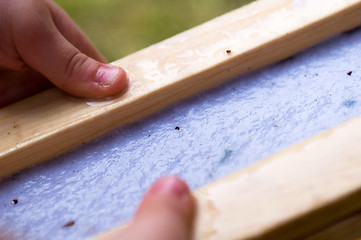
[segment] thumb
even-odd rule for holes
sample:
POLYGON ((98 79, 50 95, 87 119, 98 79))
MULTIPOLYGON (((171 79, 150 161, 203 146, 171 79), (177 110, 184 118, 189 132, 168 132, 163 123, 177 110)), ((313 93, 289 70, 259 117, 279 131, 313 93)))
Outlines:
POLYGON ((42 6, 37 6, 36 11, 40 12, 32 14, 29 17, 22 17, 20 21, 24 21, 23 24, 17 24, 14 31, 16 47, 21 57, 30 67, 39 72, 60 88, 73 95, 81 97, 102 97, 112 95, 119 92, 125 88, 127 84, 126 75, 123 69, 108 65, 97 61, 87 56, 74 46, 61 34, 53 21, 50 11, 42 6), (37 29, 35 31, 27 29, 37 29))
POLYGON ((195 209, 195 202, 186 184, 178 178, 174 177, 164 177, 156 182, 150 189, 144 198, 136 214, 133 222, 123 231, 120 234, 115 232, 107 239, 130 240, 188 240, 192 238, 192 228, 195 209))

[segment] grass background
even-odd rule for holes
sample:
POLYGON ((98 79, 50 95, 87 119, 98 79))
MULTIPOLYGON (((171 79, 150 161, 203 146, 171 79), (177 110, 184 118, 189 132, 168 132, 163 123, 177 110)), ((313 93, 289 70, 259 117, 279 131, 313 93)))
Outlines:
POLYGON ((109 61, 113 61, 131 53, 167 38, 231 10, 239 7, 252 1, 253 0, 55 0, 80 26, 93 42, 109 61))

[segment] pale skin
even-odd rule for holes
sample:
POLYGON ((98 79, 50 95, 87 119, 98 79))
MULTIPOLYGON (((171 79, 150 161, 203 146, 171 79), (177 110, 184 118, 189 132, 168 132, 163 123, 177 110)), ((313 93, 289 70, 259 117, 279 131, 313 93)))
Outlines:
MULTIPOLYGON (((108 96, 118 93, 125 89, 127 85, 127 78, 124 70, 107 64, 104 58, 75 23, 60 7, 50 0, 0 0, 0 107, 3 107, 51 87, 55 86, 72 95, 85 98, 96 98, 108 96)), ((107 239, 130 240, 184 240, 191 239, 193 220, 195 212, 195 202, 189 189, 183 181, 176 177, 169 176, 162 178, 155 182, 145 195, 133 220, 127 228, 113 232, 107 239)))
POLYGON ((0 106, 6 105, 47 88, 53 84, 68 93, 80 97, 102 97, 112 95, 119 92, 126 87, 127 83, 126 75, 123 69, 113 67, 107 64, 104 58, 75 23, 60 7, 50 0, 0 0, 0 7, 0 106))

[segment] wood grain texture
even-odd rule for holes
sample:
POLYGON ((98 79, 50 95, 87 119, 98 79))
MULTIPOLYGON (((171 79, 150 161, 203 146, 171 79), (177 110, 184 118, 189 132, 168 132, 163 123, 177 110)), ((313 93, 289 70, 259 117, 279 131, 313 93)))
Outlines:
POLYGON ((93 139, 120 126, 136 121, 169 105, 234 77, 288 57, 337 33, 351 29, 361 24, 361 0, 306 0, 302 1, 282 0, 260 0, 157 44, 115 62, 114 64, 124 67, 128 71, 131 82, 128 92, 122 96, 95 102, 74 98, 56 89, 52 89, 0 110, 0 135, 1 139, 0 154, 0 177, 4 177, 22 169, 60 154, 82 143, 93 139))

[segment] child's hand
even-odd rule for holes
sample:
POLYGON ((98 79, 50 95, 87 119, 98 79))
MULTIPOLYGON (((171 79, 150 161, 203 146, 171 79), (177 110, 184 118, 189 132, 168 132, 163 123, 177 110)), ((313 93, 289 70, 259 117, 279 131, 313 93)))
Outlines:
POLYGON ((127 84, 126 75, 124 70, 105 64, 105 60, 75 23, 60 7, 50 0, 0 0, 0 107, 31 95, 49 87, 52 84, 45 79, 49 80, 56 86, 73 95, 81 97, 102 97, 114 94, 124 89, 127 84))
MULTIPOLYGON (((38 92, 49 87, 51 83, 73 95, 83 97, 101 97, 111 95, 121 91, 126 87, 127 83, 125 71, 105 64, 105 60, 79 28, 62 9, 50 0, 0 0, 0 107, 4 106, 38 92)), ((125 230, 112 234, 108 239, 136 240, 140 239, 159 240, 186 240, 191 238, 191 234, 195 205, 194 200, 185 183, 175 177, 166 177, 156 182, 148 192, 139 208, 132 224, 125 230)))
POLYGON ((133 221, 126 229, 113 232, 106 237, 101 239, 108 240, 184 240, 188 240, 192 239, 192 229, 195 212, 195 202, 186 184, 176 177, 164 177, 156 182, 147 193, 138 209, 133 221))

